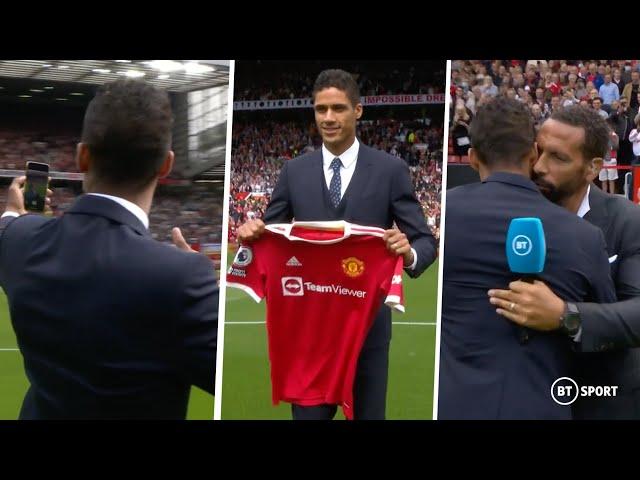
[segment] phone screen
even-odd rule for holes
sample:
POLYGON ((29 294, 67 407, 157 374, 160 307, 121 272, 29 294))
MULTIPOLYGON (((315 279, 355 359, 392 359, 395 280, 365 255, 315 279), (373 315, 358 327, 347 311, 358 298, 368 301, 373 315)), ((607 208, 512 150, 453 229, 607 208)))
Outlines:
POLYGON ((26 211, 43 212, 45 208, 45 203, 46 193, 48 186, 48 165, 44 164, 34 164, 30 161, 27 165, 26 178, 24 189, 24 200, 26 211))

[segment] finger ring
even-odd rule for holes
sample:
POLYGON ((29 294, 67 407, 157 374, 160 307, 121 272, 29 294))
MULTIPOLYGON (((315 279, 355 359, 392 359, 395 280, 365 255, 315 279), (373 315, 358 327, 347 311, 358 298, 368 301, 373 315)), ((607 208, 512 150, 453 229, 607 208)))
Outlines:
POLYGON ((510 310, 513 311, 515 306, 515 303, 513 302, 511 302, 510 306, 510 310))

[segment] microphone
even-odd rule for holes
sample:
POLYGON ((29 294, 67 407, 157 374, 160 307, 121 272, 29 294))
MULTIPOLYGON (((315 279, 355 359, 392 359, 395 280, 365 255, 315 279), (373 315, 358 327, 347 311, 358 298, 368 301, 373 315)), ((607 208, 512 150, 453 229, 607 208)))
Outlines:
MULTIPOLYGON (((546 244, 544 231, 541 220, 535 217, 522 217, 512 219, 508 228, 506 244, 506 253, 508 265, 511 272, 516 273, 523 274, 522 280, 529 283, 533 283, 536 275, 543 272, 546 258, 546 244)), ((519 333, 519 339, 521 343, 526 343, 529 339, 529 329, 521 327, 519 333)))

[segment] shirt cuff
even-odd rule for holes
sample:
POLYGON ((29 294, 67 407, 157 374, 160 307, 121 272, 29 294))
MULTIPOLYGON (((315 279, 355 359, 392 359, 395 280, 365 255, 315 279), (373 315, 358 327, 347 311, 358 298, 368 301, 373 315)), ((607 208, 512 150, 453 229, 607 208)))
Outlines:
POLYGON ((582 326, 580 326, 578 332, 573 336, 572 337, 573 341, 579 343, 581 339, 582 330, 582 326))
POLYGON ((19 217, 20 215, 19 213, 11 211, 5 211, 1 216, 0 218, 11 217, 19 217))
POLYGON ((414 270, 417 264, 417 254, 414 248, 411 248, 411 249, 413 256, 413 260, 412 264, 404 268, 411 270, 414 270))

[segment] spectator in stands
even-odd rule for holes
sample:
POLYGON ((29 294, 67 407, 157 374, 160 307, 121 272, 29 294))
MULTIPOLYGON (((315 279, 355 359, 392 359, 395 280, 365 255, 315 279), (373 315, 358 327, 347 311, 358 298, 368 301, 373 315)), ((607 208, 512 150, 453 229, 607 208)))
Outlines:
POLYGON ((534 127, 538 132, 538 130, 547 117, 542 111, 541 106, 535 103, 530 106, 531 111, 534 121, 534 127))
POLYGON ((560 83, 558 74, 553 73, 548 75, 546 80, 545 87, 551 94, 553 98, 553 96, 558 96, 562 93, 562 88, 560 83))
POLYGON ((566 107, 579 103, 579 101, 576 97, 575 95, 575 91, 570 87, 566 87, 563 97, 562 106, 566 107))
POLYGON ((616 152, 619 147, 619 140, 618 136, 613 129, 613 123, 609 118, 607 122, 611 129, 610 136, 609 147, 603 159, 603 168, 600 170, 599 177, 603 191, 615 194, 616 192, 616 181, 619 177, 617 169, 611 167, 617 166, 616 152))
POLYGON ((631 72, 631 82, 626 84, 623 90, 622 96, 626 98, 630 109, 634 112, 632 116, 636 116, 638 109, 638 94, 640 82, 640 73, 635 70, 631 72))
POLYGON ((483 93, 489 96, 495 97, 498 93, 498 88, 495 84, 494 86, 493 80, 491 76, 486 76, 483 80, 483 93))
POLYGON ((461 105, 456 107, 456 109, 450 134, 453 140, 454 146, 454 155, 461 156, 466 156, 470 146, 469 129, 471 118, 464 107, 461 105))
POLYGON ((597 73, 595 79, 593 80, 594 84, 594 86, 598 91, 603 84, 604 84, 606 71, 605 66, 601 64, 597 68, 597 73))
POLYGON ((575 95, 578 99, 582 99, 586 97, 588 93, 587 88, 586 90, 584 79, 580 78, 576 81, 576 90, 575 95))
POLYGON ((597 97, 593 99, 592 104, 593 108, 602 118, 606 120, 609 116, 607 112, 602 109, 602 99, 599 97, 597 97))
POLYGON ((640 114, 635 116, 635 128, 630 131, 629 140, 632 144, 633 153, 634 157, 632 164, 636 165, 640 164, 640 114))
POLYGON ((601 98, 604 105, 611 105, 612 102, 619 99, 620 95, 617 84, 612 83, 612 78, 610 74, 606 74, 604 77, 604 81, 599 90, 599 97, 601 98))
POLYGON ((624 89, 625 83, 623 79, 622 80, 621 72, 619 68, 616 68, 615 70, 614 68, 612 82, 618 87, 619 95, 622 95, 624 89))

